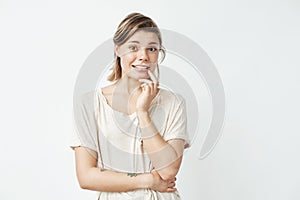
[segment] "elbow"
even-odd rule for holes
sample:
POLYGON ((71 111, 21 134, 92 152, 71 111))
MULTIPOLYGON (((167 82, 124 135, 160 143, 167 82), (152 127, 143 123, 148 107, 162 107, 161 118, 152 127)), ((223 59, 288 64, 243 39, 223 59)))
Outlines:
POLYGON ((157 170, 159 174, 163 180, 167 180, 174 179, 178 173, 178 170, 179 172, 182 157, 179 158, 179 159, 170 165, 166 167, 162 168, 159 170, 157 170))
POLYGON ((90 189, 89 182, 87 178, 87 176, 77 176, 78 182, 81 189, 90 189))
POLYGON ((89 186, 85 183, 79 182, 80 188, 83 189, 87 189, 85 190, 89 189, 89 186))
POLYGON ((163 168, 165 169, 158 170, 159 175, 160 175, 163 180, 170 180, 176 177, 176 176, 178 172, 178 168, 163 168))
POLYGON ((164 180, 169 180, 174 179, 176 175, 170 174, 160 174, 161 178, 164 180))
POLYGON ((81 189, 89 189, 89 185, 88 185, 87 181, 79 179, 78 178, 79 185, 81 189))

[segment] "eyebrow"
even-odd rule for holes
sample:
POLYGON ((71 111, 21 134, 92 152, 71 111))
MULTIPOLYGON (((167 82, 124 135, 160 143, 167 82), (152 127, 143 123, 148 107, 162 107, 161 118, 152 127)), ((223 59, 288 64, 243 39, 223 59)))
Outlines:
MULTIPOLYGON (((130 41, 127 43, 135 43, 140 44, 140 42, 138 41, 130 41)), ((153 44, 159 45, 158 44, 157 42, 151 42, 149 43, 148 44, 148 45, 153 44)))

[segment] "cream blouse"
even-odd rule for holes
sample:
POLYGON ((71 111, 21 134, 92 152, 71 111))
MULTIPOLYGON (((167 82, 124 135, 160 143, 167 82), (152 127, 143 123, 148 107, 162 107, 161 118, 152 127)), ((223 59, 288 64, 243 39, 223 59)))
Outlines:
MULTIPOLYGON (((129 115, 113 110, 106 100, 100 88, 98 90, 86 93, 80 97, 78 101, 74 104, 74 123, 75 132, 73 141, 70 147, 82 146, 97 152, 98 167, 111 170, 128 173, 149 173, 153 168, 152 164, 147 154, 143 149, 141 139, 141 135, 136 112, 129 115)), ((161 88, 158 93, 151 103, 149 111, 152 121, 165 141, 173 139, 183 139, 185 142, 185 148, 189 147, 189 140, 187 130, 187 117, 185 103, 183 97, 161 88)), ((99 197, 102 200, 130 200, 134 199, 153 200, 179 200, 180 198, 178 191, 171 193, 162 193, 148 189, 140 189, 127 192, 100 192, 99 197)))

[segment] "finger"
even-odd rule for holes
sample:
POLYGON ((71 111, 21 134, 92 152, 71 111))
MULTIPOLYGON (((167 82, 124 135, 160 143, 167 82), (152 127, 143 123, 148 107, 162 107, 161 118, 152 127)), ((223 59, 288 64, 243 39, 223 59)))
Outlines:
POLYGON ((154 74, 149 70, 148 69, 148 73, 152 81, 157 84, 158 82, 158 80, 154 74))
POLYGON ((154 83, 154 87, 152 88, 157 89, 158 83, 157 81, 153 81, 148 79, 139 79, 139 82, 150 84, 154 83))
POLYGON ((150 93, 151 95, 156 94, 157 91, 155 90, 157 89, 155 84, 151 80, 145 79, 139 79, 139 82, 143 82, 143 84, 148 84, 150 87, 150 93))
POLYGON ((155 94, 157 93, 157 90, 159 85, 158 80, 150 70, 149 73, 149 74, 154 84, 154 86, 153 86, 155 94))
POLYGON ((153 95, 155 91, 154 84, 153 82, 149 83, 148 85, 150 89, 150 94, 153 95))
POLYGON ((168 185, 169 188, 173 188, 175 185, 175 183, 173 182, 168 185))
POLYGON ((144 83, 150 84, 152 81, 147 79, 139 79, 139 82, 143 82, 144 83))
POLYGON ((175 182, 177 180, 175 176, 174 178, 168 179, 168 182, 175 182))
POLYGON ((144 83, 139 86, 143 89, 144 89, 144 87, 148 84, 144 83))
POLYGON ((154 88, 153 86, 155 95, 157 93, 157 89, 159 85, 159 83, 157 77, 153 74, 155 73, 153 73, 149 70, 148 69, 148 73, 150 77, 154 84, 154 88))
POLYGON ((146 94, 150 95, 151 90, 149 85, 147 84, 143 86, 144 90, 146 94))
POLYGON ((175 188, 167 188, 167 192, 174 192, 178 189, 175 188))

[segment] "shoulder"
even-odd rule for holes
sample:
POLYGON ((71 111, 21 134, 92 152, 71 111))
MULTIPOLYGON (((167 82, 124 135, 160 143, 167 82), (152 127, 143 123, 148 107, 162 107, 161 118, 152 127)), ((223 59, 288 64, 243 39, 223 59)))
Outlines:
POLYGON ((181 104, 185 102, 185 100, 183 96, 179 94, 169 90, 162 88, 160 88, 159 95, 161 103, 174 104, 172 105, 177 104, 181 104))
POLYGON ((96 90, 86 92, 80 95, 77 99, 78 100, 83 103, 86 102, 88 102, 94 99, 95 100, 99 95, 101 96, 108 97, 112 95, 113 94, 114 86, 112 85, 108 85, 110 86, 106 86, 101 88, 94 89, 96 90))
POLYGON ((78 104, 78 103, 81 104, 87 104, 93 101, 96 95, 96 91, 87 91, 89 92, 84 92, 84 93, 76 97, 74 97, 74 102, 78 104))
POLYGON ((105 87, 99 88, 100 92, 103 92, 101 93, 105 96, 111 96, 115 88, 114 84, 106 86, 105 87))

